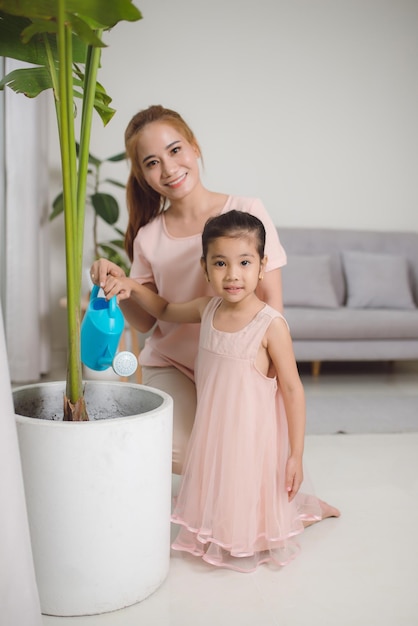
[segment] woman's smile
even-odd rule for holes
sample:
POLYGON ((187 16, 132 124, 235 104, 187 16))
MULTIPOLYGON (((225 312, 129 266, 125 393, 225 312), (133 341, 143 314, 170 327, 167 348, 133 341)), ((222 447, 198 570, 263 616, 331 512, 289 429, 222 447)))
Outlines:
POLYGON ((165 185, 172 189, 176 189, 182 185, 182 184, 185 180, 187 176, 187 172, 177 178, 173 181, 165 183, 165 185))

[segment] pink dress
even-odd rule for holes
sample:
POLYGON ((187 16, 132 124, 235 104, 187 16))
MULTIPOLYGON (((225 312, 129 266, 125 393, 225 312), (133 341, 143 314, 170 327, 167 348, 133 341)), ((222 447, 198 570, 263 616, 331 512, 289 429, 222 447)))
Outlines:
POLYGON ((221 298, 213 298, 205 309, 201 326, 199 350, 195 372, 198 401, 195 422, 188 449, 180 490, 172 516, 172 522, 182 525, 172 547, 200 557, 211 564, 241 571, 254 571, 260 563, 271 561, 278 565, 285 565, 299 552, 299 546, 294 537, 304 530, 303 520, 318 520, 322 517, 318 499, 305 493, 289 504, 284 482, 285 468, 288 452, 288 437, 286 415, 276 378, 265 377, 255 366, 255 359, 262 339, 271 321, 281 315, 267 304, 246 327, 235 333, 220 332, 213 327, 214 312, 221 302, 221 298))
MULTIPOLYGON (((200 259, 202 252, 202 233, 184 237, 173 237, 166 228, 164 212, 145 226, 139 229, 134 242, 134 256, 130 276, 141 283, 154 283, 160 295, 170 302, 185 302, 204 295, 213 295, 211 287, 207 282, 200 265, 200 259)), ((155 367, 174 366, 193 380, 199 337, 199 324, 176 324, 158 320, 151 335, 147 338, 139 358, 142 366, 155 367)), ((247 212, 259 218, 264 224, 266 231, 266 240, 265 253, 268 258, 266 272, 276 269, 286 264, 286 254, 280 243, 276 228, 260 199, 229 195, 221 213, 236 209, 247 212)))

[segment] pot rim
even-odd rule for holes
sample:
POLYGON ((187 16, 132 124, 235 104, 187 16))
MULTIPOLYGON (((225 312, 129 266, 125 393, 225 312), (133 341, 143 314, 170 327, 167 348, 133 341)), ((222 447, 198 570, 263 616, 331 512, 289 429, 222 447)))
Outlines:
MULTIPOLYGON (((102 381, 90 380, 84 382, 85 386, 91 386, 122 387, 145 392, 162 397, 162 403, 156 407, 143 412, 120 416, 116 415, 100 419, 91 419, 83 421, 65 421, 61 419, 52 419, 30 416, 26 416, 15 412, 15 418, 18 423, 23 424, 35 424, 39 426, 54 428, 60 427, 67 428, 83 424, 86 427, 96 425, 101 425, 101 426, 129 421, 140 418, 144 419, 153 417, 155 413, 171 409, 173 402, 172 397, 162 390, 152 387, 137 383, 114 381, 102 381)), ((21 391, 40 388, 41 387, 65 389, 66 381, 51 381, 32 383, 18 386, 12 389, 12 396, 21 391)))

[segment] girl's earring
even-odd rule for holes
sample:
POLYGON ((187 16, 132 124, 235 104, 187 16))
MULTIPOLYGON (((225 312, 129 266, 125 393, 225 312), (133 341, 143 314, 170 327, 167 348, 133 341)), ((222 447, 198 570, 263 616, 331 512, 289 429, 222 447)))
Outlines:
POLYGON ((262 281, 263 279, 263 275, 261 272, 259 275, 259 280, 262 281))

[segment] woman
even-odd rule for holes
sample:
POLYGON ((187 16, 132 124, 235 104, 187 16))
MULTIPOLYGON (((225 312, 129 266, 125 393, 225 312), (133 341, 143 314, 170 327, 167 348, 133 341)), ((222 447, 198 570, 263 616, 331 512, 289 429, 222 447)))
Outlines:
MULTIPOLYGON (((286 255, 281 245, 274 225, 260 200, 210 191, 203 186, 200 176, 199 162, 201 151, 193 132, 178 113, 160 106, 152 106, 134 115, 125 132, 125 146, 131 169, 127 185, 127 200, 129 219, 125 241, 126 250, 132 263, 130 276, 171 302, 180 302, 206 295, 213 295, 199 264, 201 253, 201 236, 205 223, 209 218, 234 209, 251 213, 262 221, 266 230, 266 254, 268 259, 263 280, 257 291, 259 298, 277 310, 282 311, 281 280, 280 267, 286 263, 286 255)), ((173 472, 180 475, 193 423, 196 407, 196 393, 194 381, 194 364, 198 347, 199 325, 158 322, 131 299, 121 301, 121 307, 128 322, 142 333, 152 330, 140 355, 144 384, 163 390, 172 396, 174 401, 173 434, 173 472)), ((120 267, 102 258, 91 266, 91 275, 94 283, 104 287, 107 275, 120 276, 124 275, 120 267)))

